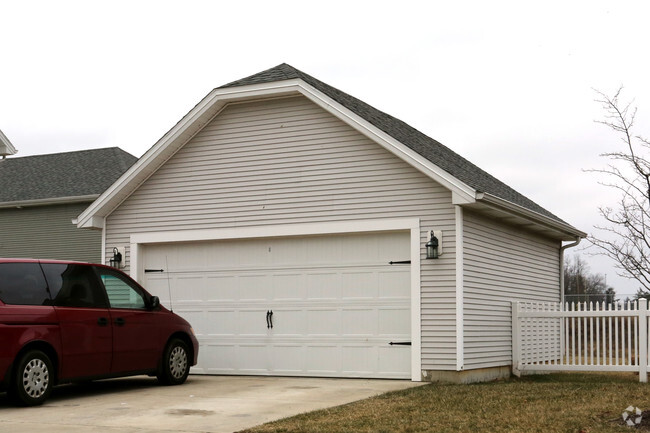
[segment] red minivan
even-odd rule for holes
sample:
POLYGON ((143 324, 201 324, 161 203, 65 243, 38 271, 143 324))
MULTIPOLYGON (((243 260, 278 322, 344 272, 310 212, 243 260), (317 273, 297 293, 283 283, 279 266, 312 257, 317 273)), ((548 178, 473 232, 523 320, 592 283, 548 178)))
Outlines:
POLYGON ((13 401, 21 405, 37 405, 43 403, 55 384, 143 374, 156 375, 162 384, 175 385, 185 382, 191 366, 196 364, 198 355, 198 343, 189 322, 160 305, 158 297, 151 295, 128 276, 119 270, 103 265, 64 261, 0 258, 0 390, 5 390, 13 401))

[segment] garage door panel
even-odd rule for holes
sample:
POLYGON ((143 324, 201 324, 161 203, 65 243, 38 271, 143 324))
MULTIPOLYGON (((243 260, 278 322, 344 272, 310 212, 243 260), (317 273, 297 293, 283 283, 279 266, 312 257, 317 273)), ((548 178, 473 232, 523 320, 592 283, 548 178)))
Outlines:
POLYGON ((311 374, 325 376, 333 376, 340 372, 341 368, 340 357, 340 347, 336 345, 307 345, 306 351, 305 362, 307 366, 307 372, 311 374))
POLYGON ((269 359, 270 349, 265 343, 258 343, 256 344, 242 344, 237 346, 238 355, 237 357, 238 361, 237 363, 238 371, 245 373, 254 373, 263 374, 269 372, 269 359))
POLYGON ((307 299, 315 300, 340 299, 340 280, 338 272, 329 272, 327 273, 314 273, 307 275, 307 299))
POLYGON ((272 365, 279 366, 274 370, 278 374, 295 375, 303 373, 305 370, 305 365, 304 346, 297 344, 278 344, 273 346, 273 350, 271 352, 271 357, 272 365))
POLYGON ((270 300, 272 295, 271 284, 271 279, 266 275, 242 275, 238 277, 238 287, 239 299, 243 301, 270 300))
POLYGON ((360 337, 358 336, 368 337, 376 335, 377 315, 376 310, 372 308, 346 308, 341 311, 340 319, 342 330, 341 334, 344 336, 349 336, 360 337))
POLYGON ((383 376, 388 378, 401 377, 404 363, 410 362, 410 346, 398 346, 379 347, 378 356, 378 370, 383 376))
POLYGON ((307 279, 305 274, 297 273, 292 274, 286 274, 274 275, 272 276, 273 298, 277 301, 287 301, 305 299, 307 295, 306 296, 307 279))
POLYGON ((145 285, 167 305, 168 291, 172 291, 175 310, 188 319, 195 328, 201 346, 199 362, 192 372, 211 374, 242 374, 350 377, 410 378, 410 348, 406 346, 389 346, 390 341, 410 341, 410 266, 388 266, 389 260, 409 260, 410 248, 409 232, 381 233, 218 241, 195 243, 146 245, 141 248, 144 268, 166 269, 165 274, 145 273, 145 285), (267 328, 266 313, 273 310, 273 329, 267 328))
POLYGON ((341 352, 344 375, 358 375, 362 376, 369 375, 378 370, 378 364, 377 360, 378 356, 378 348, 369 344, 361 344, 357 345, 343 345, 341 352))
POLYGON ((410 334, 410 309, 404 308, 382 308, 378 310, 378 321, 377 326, 378 334, 381 335, 396 337, 410 334))
POLYGON ((401 271, 381 271, 377 273, 378 278, 378 282, 377 286, 378 290, 378 296, 383 299, 390 298, 399 298, 406 299, 410 298, 410 273, 401 271))
POLYGON ((251 309, 247 310, 239 310, 234 323, 236 324, 236 332, 233 334, 243 337, 265 337, 268 330, 266 326, 266 311, 259 309, 251 309))
POLYGON ((376 271, 369 270, 365 272, 343 272, 341 277, 342 299, 375 299, 378 295, 378 276, 376 271))

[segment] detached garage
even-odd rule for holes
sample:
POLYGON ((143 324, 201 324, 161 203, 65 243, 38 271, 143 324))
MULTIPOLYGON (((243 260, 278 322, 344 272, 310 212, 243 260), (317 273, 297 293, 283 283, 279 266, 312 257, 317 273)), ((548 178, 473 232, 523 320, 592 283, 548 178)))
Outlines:
POLYGON ((404 378, 415 380, 482 380, 509 374, 511 361, 510 300, 560 301, 562 241, 575 241, 586 235, 435 141, 398 120, 290 66, 284 64, 212 91, 77 219, 78 228, 102 229, 106 264, 119 251, 124 256, 119 265, 193 324, 201 345, 199 362, 192 373, 300 376, 404 378))

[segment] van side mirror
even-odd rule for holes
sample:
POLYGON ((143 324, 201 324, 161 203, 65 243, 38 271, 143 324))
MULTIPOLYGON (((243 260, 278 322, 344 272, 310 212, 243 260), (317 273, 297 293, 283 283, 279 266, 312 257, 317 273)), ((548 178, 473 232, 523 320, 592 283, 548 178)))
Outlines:
POLYGON ((149 309, 154 310, 160 307, 160 302, 159 297, 155 296, 151 296, 150 300, 149 301, 149 309))

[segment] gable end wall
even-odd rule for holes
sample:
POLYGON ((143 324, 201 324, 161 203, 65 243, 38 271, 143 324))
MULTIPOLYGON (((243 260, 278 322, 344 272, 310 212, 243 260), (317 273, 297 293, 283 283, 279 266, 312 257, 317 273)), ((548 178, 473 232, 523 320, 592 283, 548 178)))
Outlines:
POLYGON ((106 261, 114 246, 127 246, 126 263, 130 263, 130 234, 162 231, 254 227, 291 224, 411 217, 419 218, 421 223, 420 245, 424 247, 430 229, 443 230, 445 255, 437 261, 421 260, 421 320, 422 368, 429 370, 456 370, 455 248, 454 215, 450 192, 360 133, 303 97, 291 97, 230 105, 195 136, 106 219, 106 261))

